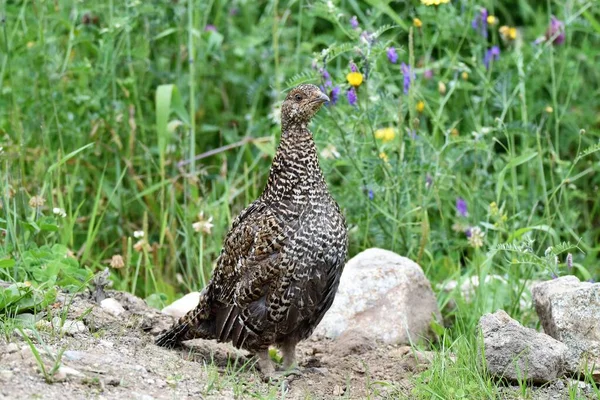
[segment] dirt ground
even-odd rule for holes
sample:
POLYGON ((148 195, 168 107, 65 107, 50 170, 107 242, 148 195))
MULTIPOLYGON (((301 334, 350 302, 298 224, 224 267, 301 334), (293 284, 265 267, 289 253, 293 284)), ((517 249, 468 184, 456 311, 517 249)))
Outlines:
MULTIPOLYGON (((154 336, 172 323, 172 319, 147 306, 144 301, 127 293, 108 292, 126 309, 119 314, 99 307, 84 293, 73 297, 65 296, 36 325, 36 332, 25 331, 39 355, 39 361, 24 337, 18 333, 11 336, 9 342, 0 336, 0 399, 202 399, 337 399, 341 398, 354 399, 376 398, 393 399, 411 399, 411 378, 429 364, 432 353, 424 352, 414 353, 409 346, 374 345, 358 332, 349 332, 335 341, 310 339, 300 344, 298 350, 299 363, 304 372, 303 376, 278 383, 264 383, 248 355, 229 346, 209 341, 191 341, 187 350, 167 350, 153 345, 154 336), (44 366, 46 377, 40 367, 40 361, 44 366)), ((528 398, 539 399, 569 399, 566 389, 560 384, 532 392, 528 398)), ((518 388, 506 387, 500 397, 508 399, 520 399, 518 388)))
POLYGON ((126 293, 108 292, 125 308, 125 312, 116 316, 92 302, 84 293, 71 298, 64 296, 61 303, 56 304, 52 314, 36 324, 39 335, 27 331, 39 353, 49 377, 47 382, 35 356, 24 338, 15 334, 8 344, 4 338, 0 338, 0 399, 176 399, 199 398, 207 399, 262 398, 308 399, 351 398, 361 399, 369 396, 395 398, 409 396, 409 379, 428 362, 412 354, 409 347, 374 346, 357 332, 350 333, 337 341, 309 340, 301 344, 298 349, 299 363, 304 372, 303 376, 277 384, 263 382, 260 373, 253 368, 253 360, 244 353, 229 346, 207 341, 191 341, 187 351, 162 349, 153 344, 154 335, 170 325, 172 320, 147 306, 144 301, 126 293), (66 320, 67 332, 60 332, 60 324, 56 316, 66 320), (61 365, 53 375, 52 368, 61 365))

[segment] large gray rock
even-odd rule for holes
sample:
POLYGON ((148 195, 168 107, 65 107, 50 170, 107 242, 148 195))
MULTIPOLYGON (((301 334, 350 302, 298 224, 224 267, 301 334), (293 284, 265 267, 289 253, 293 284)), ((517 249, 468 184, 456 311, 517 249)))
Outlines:
POLYGON ((409 259, 386 250, 373 248, 364 251, 348 261, 342 274, 338 291, 332 306, 314 332, 316 336, 336 338, 351 329, 358 330, 371 339, 396 344, 406 344, 430 335, 430 324, 433 319, 442 322, 436 299, 430 284, 419 265, 409 259))
MULTIPOLYGON (((543 333, 524 327, 502 310, 498 310, 495 314, 484 314, 478 323, 483 336, 484 354, 488 372, 495 377, 507 379, 511 381, 525 380, 536 383, 546 383, 564 375, 564 360, 567 349, 564 344, 543 333)), ((479 346, 478 351, 481 360, 481 346, 479 346)))
POLYGON ((539 283, 533 287, 532 291, 535 307, 545 332, 549 335, 562 342, 568 347, 566 358, 567 371, 571 372, 584 371, 585 367, 590 371, 594 364, 596 377, 600 371, 600 283, 580 282, 576 276, 565 276, 552 280, 539 283))

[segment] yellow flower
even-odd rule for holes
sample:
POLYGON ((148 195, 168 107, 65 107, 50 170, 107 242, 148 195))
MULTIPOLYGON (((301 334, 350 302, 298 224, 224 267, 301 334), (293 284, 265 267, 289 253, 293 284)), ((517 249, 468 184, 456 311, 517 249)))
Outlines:
POLYGON ((469 76, 468 72, 464 71, 465 72, 462 72, 461 76, 463 80, 466 80, 464 81, 468 80, 469 76))
POLYGON ((418 18, 414 18, 413 21, 413 25, 417 28, 421 28, 422 26, 422 21, 418 18))
POLYGON ((504 40, 515 40, 517 37, 517 30, 515 27, 503 26, 499 28, 499 31, 501 35, 504 40))
POLYGON ((416 108, 417 112, 422 113, 424 111, 425 107, 425 103, 423 101, 419 101, 416 106, 416 108))
POLYGON ((433 5, 437 6, 441 4, 444 4, 449 3, 450 0, 421 0, 421 3, 427 6, 431 6, 433 5))
POLYGON ((453 137, 457 137, 459 136, 459 132, 458 129, 454 128, 451 131, 451 136, 453 137))
POLYGON ((553 108, 551 106, 547 106, 546 108, 545 106, 545 112, 549 114, 553 113, 553 108))
POLYGON ((375 131, 375 138, 378 139, 382 140, 384 142, 388 142, 393 140, 395 136, 395 133, 393 128, 389 127, 387 128, 382 128, 375 131))
POLYGON ((28 49, 32 49, 30 48, 34 47, 35 43, 36 42, 30 41, 26 43, 26 45, 28 49))
POLYGON ((363 75, 359 72, 351 72, 347 74, 347 79, 351 86, 357 87, 361 85, 363 81, 363 75))
POLYGON ((381 152, 379 155, 379 158, 383 160, 383 161, 387 163, 388 161, 389 163, 389 159, 386 153, 385 152, 381 152))
POLYGON ((438 84, 438 92, 442 95, 444 95, 445 94, 447 89, 445 83, 443 81, 439 81, 438 84))
POLYGON ((489 15, 487 18, 487 23, 492 26, 497 24, 498 22, 498 18, 493 15, 489 15))

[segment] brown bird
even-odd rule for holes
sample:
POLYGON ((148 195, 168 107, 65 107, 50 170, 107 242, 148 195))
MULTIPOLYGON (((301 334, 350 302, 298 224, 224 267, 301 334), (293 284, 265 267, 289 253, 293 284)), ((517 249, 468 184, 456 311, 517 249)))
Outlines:
POLYGON ((345 221, 338 205, 330 194, 319 165, 316 147, 308 127, 310 120, 329 98, 314 85, 304 84, 290 90, 282 106, 282 135, 270 172, 267 185, 260 197, 246 208, 234 221, 226 237, 211 280, 201 293, 198 305, 155 341, 158 346, 177 347, 182 341, 200 338, 232 343, 235 347, 246 349, 257 356, 260 369, 268 377, 274 373, 274 366, 268 355, 268 347, 275 344, 282 352, 284 369, 288 370, 296 366, 295 349, 298 342, 309 337, 333 302, 347 254, 347 231, 345 221))

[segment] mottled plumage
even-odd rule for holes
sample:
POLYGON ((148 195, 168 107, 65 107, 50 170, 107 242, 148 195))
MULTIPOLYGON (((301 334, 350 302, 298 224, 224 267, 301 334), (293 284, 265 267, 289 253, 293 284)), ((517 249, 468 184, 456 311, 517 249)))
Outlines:
POLYGON ((330 195, 320 168, 315 143, 307 126, 310 120, 328 98, 315 85, 300 85, 289 92, 282 106, 282 135, 264 192, 235 219, 226 237, 211 280, 201 294, 198 306, 156 340, 159 346, 174 347, 183 341, 196 338, 213 339, 246 349, 258 355, 261 368, 266 375, 274 370, 268 356, 268 346, 275 345, 282 349, 285 369, 294 365, 296 344, 309 336, 332 304, 347 254, 347 232, 345 222, 338 205, 330 195))

